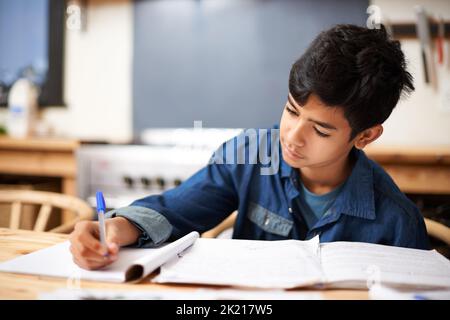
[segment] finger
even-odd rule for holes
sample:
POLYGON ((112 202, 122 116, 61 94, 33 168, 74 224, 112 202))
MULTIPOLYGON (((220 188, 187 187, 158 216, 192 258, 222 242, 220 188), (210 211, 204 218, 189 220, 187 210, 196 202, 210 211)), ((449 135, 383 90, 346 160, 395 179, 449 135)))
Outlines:
POLYGON ((81 260, 74 256, 73 258, 73 262, 80 267, 87 270, 91 270, 91 268, 85 261, 81 260))
POLYGON ((112 229, 108 234, 106 239, 108 252, 111 255, 117 255, 118 251, 119 253, 120 245, 120 238, 117 234, 116 230, 112 229))
POLYGON ((76 249, 70 249, 73 250, 74 254, 73 255, 73 259, 75 263, 85 269, 92 270, 101 268, 107 265, 112 263, 115 259, 105 258, 101 259, 103 260, 99 260, 87 258, 80 256, 76 253, 76 249))
POLYGON ((110 263, 116 261, 118 257, 117 253, 112 253, 105 256, 101 255, 99 255, 95 252, 93 252, 88 249, 84 248, 84 251, 80 251, 79 246, 78 248, 75 244, 73 247, 71 245, 71 250, 72 254, 78 257, 87 261, 89 261, 101 263, 105 262, 110 263))
POLYGON ((99 269, 104 266, 98 263, 95 263, 84 260, 83 259, 73 258, 73 261, 80 267, 87 270, 92 270, 99 269))
POLYGON ((95 262, 101 262, 108 258, 101 255, 98 255, 97 253, 90 250, 77 243, 78 244, 73 244, 70 248, 71 254, 81 260, 82 259, 83 260, 95 262))
POLYGON ((109 243, 108 244, 108 251, 110 256, 116 256, 118 254, 119 250, 119 245, 118 247, 117 243, 111 242, 109 243))
POLYGON ((70 239, 73 244, 77 242, 81 243, 88 248, 93 251, 99 251, 99 254, 102 255, 106 253, 106 248, 103 247, 98 239, 99 235, 98 234, 98 228, 95 227, 99 224, 88 222, 90 223, 85 222, 83 223, 81 222, 75 226, 75 231, 71 235, 70 239))
POLYGON ((90 232, 85 232, 80 234, 78 240, 85 246, 89 249, 94 252, 97 252, 97 254, 102 256, 107 254, 107 248, 104 247, 101 243, 98 238, 97 238, 90 232))
POLYGON ((74 255, 73 256, 73 262, 80 267, 84 269, 91 270, 91 267, 88 262, 74 255))

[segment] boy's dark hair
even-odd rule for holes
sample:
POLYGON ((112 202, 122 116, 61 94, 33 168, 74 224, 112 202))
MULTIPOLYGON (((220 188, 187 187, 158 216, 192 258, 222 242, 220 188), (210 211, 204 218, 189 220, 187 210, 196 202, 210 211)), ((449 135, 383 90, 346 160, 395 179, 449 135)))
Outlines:
POLYGON ((310 94, 314 93, 328 106, 343 108, 345 116, 352 129, 350 141, 360 132, 377 124, 382 124, 389 116, 396 105, 402 93, 411 93, 414 89, 412 76, 406 69, 405 58, 398 41, 391 40, 382 24, 379 29, 369 29, 353 25, 336 25, 336 26, 319 34, 306 51, 292 66, 289 79, 289 89, 292 96, 299 105, 305 104, 310 94))

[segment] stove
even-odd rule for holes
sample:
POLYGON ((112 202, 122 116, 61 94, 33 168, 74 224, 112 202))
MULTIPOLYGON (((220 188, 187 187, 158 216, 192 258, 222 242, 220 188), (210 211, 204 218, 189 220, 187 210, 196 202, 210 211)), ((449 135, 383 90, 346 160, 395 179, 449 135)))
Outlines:
POLYGON ((224 142, 240 133, 243 129, 153 129, 145 130, 141 136, 141 145, 112 145, 104 144, 82 145, 77 152, 77 162, 78 166, 77 175, 78 195, 95 208, 95 194, 98 189, 103 192, 108 210, 128 205, 135 200, 149 195, 156 194, 177 186, 207 164, 213 152, 224 142))

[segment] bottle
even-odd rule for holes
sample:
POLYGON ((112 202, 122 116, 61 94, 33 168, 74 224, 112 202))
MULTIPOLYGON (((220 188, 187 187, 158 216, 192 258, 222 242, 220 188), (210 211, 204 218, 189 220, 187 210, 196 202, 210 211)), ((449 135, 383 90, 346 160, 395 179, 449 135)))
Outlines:
POLYGON ((37 111, 38 91, 36 87, 31 81, 25 78, 21 78, 14 83, 9 93, 8 100, 7 132, 11 137, 22 138, 29 136, 33 133, 33 127, 36 114, 37 111))

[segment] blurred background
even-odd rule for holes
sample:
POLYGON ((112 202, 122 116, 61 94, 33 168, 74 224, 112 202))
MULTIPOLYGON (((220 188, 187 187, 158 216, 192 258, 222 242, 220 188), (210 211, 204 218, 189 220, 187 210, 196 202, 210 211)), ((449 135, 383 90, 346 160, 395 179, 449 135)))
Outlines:
POLYGON ((385 124, 384 135, 366 151, 387 170, 405 193, 418 204, 426 215, 449 225, 450 165, 450 59, 449 45, 450 23, 450 0, 411 1, 407 0, 314 0, 32 0, 0 0, 0 188, 44 189, 75 195, 92 204, 95 190, 103 189, 110 207, 127 205, 132 199, 176 186, 206 163, 212 151, 223 141, 239 132, 242 128, 269 127, 279 122, 288 91, 288 75, 291 66, 320 31, 339 23, 349 23, 371 27, 383 22, 394 38, 400 40, 414 78, 416 90, 409 98, 401 101, 385 124))

